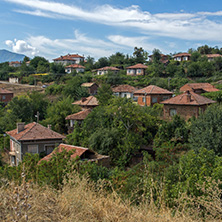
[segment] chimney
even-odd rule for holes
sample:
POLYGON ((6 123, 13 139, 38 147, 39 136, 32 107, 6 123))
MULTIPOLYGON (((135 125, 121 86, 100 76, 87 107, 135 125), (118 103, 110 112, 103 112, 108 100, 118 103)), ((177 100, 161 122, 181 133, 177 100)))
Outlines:
POLYGON ((186 91, 187 95, 187 102, 191 102, 191 96, 190 91, 186 91))
POLYGON ((86 98, 84 97, 82 97, 81 101, 82 99, 82 102, 86 101, 86 98))
POLYGON ((47 128, 51 130, 51 125, 49 123, 47 127, 49 127, 47 128))
POLYGON ((25 123, 23 122, 19 123, 17 123, 17 133, 19 133, 24 130, 25 123))

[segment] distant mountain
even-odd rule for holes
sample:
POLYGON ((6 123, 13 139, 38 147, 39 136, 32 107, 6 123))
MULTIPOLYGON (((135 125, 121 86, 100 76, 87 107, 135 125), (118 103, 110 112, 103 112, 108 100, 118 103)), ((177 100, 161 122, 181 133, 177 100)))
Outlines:
POLYGON ((25 55, 11 52, 7 50, 3 50, 5 49, 1 50, 0 51, 0 63, 6 62, 17 61, 22 61, 24 59, 25 55))

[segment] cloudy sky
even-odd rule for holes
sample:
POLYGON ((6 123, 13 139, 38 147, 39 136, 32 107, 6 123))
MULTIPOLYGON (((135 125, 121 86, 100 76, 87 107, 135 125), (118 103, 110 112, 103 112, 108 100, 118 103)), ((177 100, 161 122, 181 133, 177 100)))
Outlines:
POLYGON ((37 56, 43 56, 50 60, 64 54, 71 53, 76 53, 87 56, 89 55, 97 59, 103 56, 109 56, 116 52, 122 52, 126 54, 132 54, 135 46, 144 48, 150 55, 154 48, 158 48, 164 53, 170 53, 186 51, 190 48, 196 48, 199 46, 207 44, 211 46, 215 46, 222 47, 222 1, 220 0, 155 0, 61 0, 0 0, 0 49, 5 49, 32 57, 37 56))

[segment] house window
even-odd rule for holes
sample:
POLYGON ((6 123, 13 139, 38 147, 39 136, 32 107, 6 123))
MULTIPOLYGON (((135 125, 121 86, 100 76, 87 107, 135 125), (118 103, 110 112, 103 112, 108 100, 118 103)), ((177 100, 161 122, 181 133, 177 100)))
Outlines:
POLYGON ((26 152, 33 154, 39 153, 38 152, 38 145, 28 145, 28 151, 26 152))
POLYGON ((55 145, 45 145, 45 150, 47 156, 49 154, 54 150, 55 146, 55 145))
POLYGON ((143 97, 143 100, 142 100, 144 104, 146 101, 146 97, 143 97))
POLYGON ((141 69, 138 69, 137 72, 139 75, 141 73, 141 69))
POLYGON ((163 98, 163 101, 169 99, 169 96, 163 96, 162 100, 163 98))
POLYGON ((187 61, 188 59, 188 57, 183 57, 183 61, 187 61))
POLYGON ((157 103, 157 97, 152 97, 152 103, 157 103))
POLYGON ((177 113, 176 109, 172 108, 171 110, 170 108, 170 116, 173 116, 177 114, 177 113))
POLYGON ((2 100, 5 100, 6 98, 6 96, 2 96, 2 100))

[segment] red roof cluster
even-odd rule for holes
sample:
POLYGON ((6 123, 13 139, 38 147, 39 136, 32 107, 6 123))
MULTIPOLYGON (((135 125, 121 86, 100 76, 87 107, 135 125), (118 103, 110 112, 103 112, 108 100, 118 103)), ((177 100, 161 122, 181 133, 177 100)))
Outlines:
POLYGON ((116 92, 127 92, 131 93, 135 91, 135 87, 125 84, 126 85, 120 85, 111 89, 113 90, 111 91, 116 92))
POLYGON ((146 87, 138 90, 134 92, 134 95, 139 94, 149 94, 147 95, 152 94, 163 94, 172 95, 173 93, 167 90, 154 85, 150 85, 146 87))
POLYGON ((186 92, 184 91, 191 90, 189 91, 194 90, 192 91, 196 90, 201 89, 207 92, 209 92, 220 91, 214 87, 214 86, 209 83, 188 83, 186 84, 180 88, 181 93, 182 92, 186 92))
POLYGON ((35 122, 32 123, 30 123, 24 126, 24 130, 18 133, 17 129, 16 129, 6 132, 8 135, 20 141, 34 140, 53 139, 63 139, 66 137, 54 131, 39 124, 35 122))
POLYGON ((210 99, 195 93, 191 91, 188 91, 184 93, 161 102, 161 103, 165 105, 169 104, 174 105, 198 105, 196 106, 202 105, 206 105, 214 103, 216 103, 216 101, 210 99))
POLYGON ((149 67, 143 64, 140 63, 132 66, 127 67, 127 69, 145 69, 149 67))

